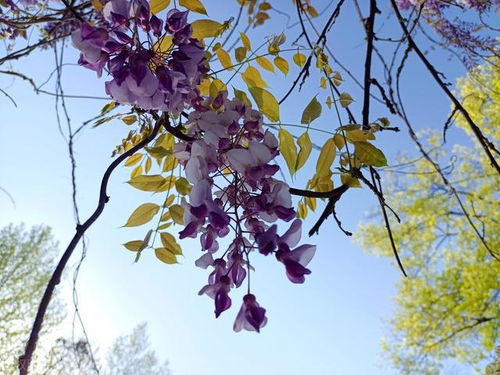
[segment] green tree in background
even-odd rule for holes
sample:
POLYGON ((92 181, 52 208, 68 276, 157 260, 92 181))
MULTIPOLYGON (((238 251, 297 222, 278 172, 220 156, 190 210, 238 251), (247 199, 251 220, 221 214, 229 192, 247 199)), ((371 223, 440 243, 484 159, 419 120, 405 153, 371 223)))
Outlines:
POLYGON ((500 347, 496 347, 496 356, 493 362, 488 365, 485 370, 485 375, 500 375, 500 347))
POLYGON ((44 368, 33 372, 38 375, 82 375, 97 374, 96 366, 100 375, 169 375, 168 362, 160 363, 155 351, 151 349, 147 334, 147 325, 143 323, 135 327, 131 334, 121 336, 115 339, 108 351, 105 361, 96 360, 95 365, 92 358, 98 357, 89 344, 84 340, 80 340, 74 343, 63 338, 57 339, 43 364, 44 368))
MULTIPOLYGON (((478 236, 472 231, 466 215, 427 159, 401 158, 401 165, 386 169, 386 196, 402 220, 401 224, 394 224, 392 229, 409 277, 399 282, 394 315, 390 321, 390 335, 383 341, 383 349, 392 365, 402 374, 438 374, 449 359, 455 359, 468 365, 471 372, 484 369, 484 360, 491 355, 500 333, 500 291, 499 286, 500 264, 494 260, 484 247, 478 236)), ((500 250, 500 207, 497 194, 500 180, 473 140, 470 146, 455 146, 451 148, 453 157, 449 158, 450 148, 439 144, 440 135, 430 134, 427 139, 432 158, 449 164, 444 170, 449 181, 454 184, 467 212, 485 242, 493 249, 500 250)), ((466 108, 481 125, 484 132, 493 139, 500 139, 500 73, 498 67, 489 64, 476 69, 458 83, 459 93, 466 108)), ((378 219, 360 226, 357 240, 366 251, 389 257, 393 256, 384 228, 378 219)), ((464 119, 457 117, 456 124, 465 129, 464 119)))
MULTIPOLYGON (((17 356, 23 351, 25 342, 31 329, 32 324, 41 296, 53 270, 55 259, 58 253, 56 245, 52 238, 49 228, 40 226, 27 230, 22 226, 10 225, 0 229, 0 374, 9 374, 17 372, 17 356)), ((47 321, 41 336, 43 338, 47 332, 59 324, 64 316, 63 307, 59 298, 55 298, 50 307, 47 321)))
MULTIPOLYGON (((58 252, 56 244, 53 239, 49 228, 41 226, 25 229, 23 225, 17 226, 10 225, 0 229, 0 375, 18 374, 17 357, 24 348, 39 301, 55 264, 55 258, 58 252)), ((41 336, 41 351, 35 356, 31 373, 35 375, 88 375, 97 373, 96 366, 101 375, 169 375, 167 363, 160 363, 148 340, 146 324, 138 325, 131 334, 118 337, 113 343, 103 364, 99 360, 87 341, 83 340, 74 341, 63 338, 52 339, 50 333, 63 321, 65 310, 60 298, 55 298, 52 302, 41 336), (97 357, 96 364, 92 359, 97 357)))
POLYGON ((121 336, 116 339, 108 351, 107 358, 107 365, 104 371, 104 375, 167 375, 170 373, 168 369, 168 362, 161 364, 158 359, 155 352, 150 349, 147 333, 147 328, 146 324, 141 324, 134 328, 133 334, 121 336))

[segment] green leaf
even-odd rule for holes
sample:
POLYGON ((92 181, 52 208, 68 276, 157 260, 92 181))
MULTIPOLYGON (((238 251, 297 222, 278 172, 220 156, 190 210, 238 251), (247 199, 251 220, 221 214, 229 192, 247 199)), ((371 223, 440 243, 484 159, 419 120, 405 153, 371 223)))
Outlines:
POLYGON ((297 149, 292 135, 288 131, 284 129, 280 129, 278 133, 279 140, 280 144, 279 148, 282 155, 285 160, 291 175, 292 175, 296 172, 297 154, 297 149))
POLYGON ((336 149, 334 139, 333 137, 328 139, 322 147, 318 159, 316 167, 316 175, 320 177, 328 175, 330 172, 330 168, 332 164, 336 154, 336 149))
POLYGON ((205 8, 202 3, 198 0, 180 0, 179 2, 180 6, 182 6, 194 12, 200 13, 206 15, 207 15, 206 9, 205 8))
POLYGON ((304 132, 298 139, 297 142, 300 148, 297 158, 295 168, 296 171, 303 167, 309 157, 310 154, 312 149, 312 145, 308 132, 304 132))
POLYGON ((256 103, 259 109, 263 114, 267 116, 270 121, 275 122, 279 122, 280 118, 279 111, 279 106, 278 102, 274 96, 268 91, 264 89, 257 87, 250 87, 249 90, 256 103))
POLYGON ((372 166, 377 167, 382 167, 387 165, 387 161, 385 156, 382 151, 373 145, 367 142, 354 142, 356 156, 357 156, 361 163, 372 166))
POLYGON ((193 38, 200 39, 215 37, 219 35, 223 25, 220 23, 212 20, 206 19, 201 20, 197 20, 191 23, 192 31, 193 29, 192 36, 193 38))
POLYGON ((141 205, 136 209, 134 211, 129 218, 127 222, 124 226, 126 227, 130 227, 142 225, 148 222, 159 212, 160 206, 156 204, 152 203, 146 203, 141 205))
POLYGON ((321 115, 322 107, 318 100, 317 100, 315 96, 309 103, 304 110, 302 115, 301 122, 303 124, 309 124, 321 115))
POLYGON ((151 14, 156 14, 167 8, 169 5, 171 0, 150 0, 149 5, 151 14))

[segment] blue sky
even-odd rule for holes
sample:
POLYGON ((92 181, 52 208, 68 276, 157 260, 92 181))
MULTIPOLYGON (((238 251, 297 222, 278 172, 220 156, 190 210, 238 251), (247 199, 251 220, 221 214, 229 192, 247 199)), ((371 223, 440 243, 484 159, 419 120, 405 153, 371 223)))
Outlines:
MULTIPOLYGON (((131 331, 137 323, 148 322, 152 345, 161 358, 168 359, 175 374, 274 374, 392 374, 389 370, 380 368, 380 340, 386 331, 383 320, 390 319, 395 286, 401 275, 393 261, 366 254, 339 231, 330 219, 322 228, 318 236, 302 241, 315 244, 319 247, 309 268, 313 271, 303 285, 293 285, 287 279, 281 266, 271 259, 256 256, 252 287, 260 303, 267 309, 269 322, 260 334, 244 332, 237 334, 232 331, 232 323, 237 313, 242 292, 234 292, 233 308, 218 319, 213 318, 213 301, 196 293, 205 284, 208 273, 193 266, 194 261, 200 254, 198 240, 183 242, 184 257, 179 265, 169 266, 157 261, 152 253, 146 253, 138 264, 133 263, 134 255, 119 244, 135 239, 140 239, 149 228, 127 229, 120 227, 139 204, 162 199, 133 189, 127 185, 129 169, 121 168, 113 175, 108 191, 111 199, 100 219, 87 233, 88 256, 83 265, 78 283, 80 307, 89 336, 94 344, 104 349, 116 336, 131 331)), ((53 98, 35 94, 27 84, 0 77, 0 87, 8 91, 17 102, 17 109, 4 97, 0 97, 0 109, 2 113, 0 149, 0 186, 13 195, 15 208, 6 196, 0 194, 0 225, 24 222, 28 225, 43 223, 50 226, 62 250, 74 233, 71 197, 70 170, 66 146, 57 128, 53 98)), ((110 153, 130 129, 118 120, 94 129, 87 128, 76 141, 78 200, 82 217, 86 219, 95 206, 100 179, 110 160, 110 153)), ((415 59, 410 59, 404 91, 410 115, 419 129, 440 126, 447 116, 450 105, 415 59)), ((347 7, 333 30, 330 46, 355 75, 360 73, 364 59, 364 44, 353 8, 347 7)), ((366 212, 376 206, 375 200, 366 190, 349 191, 338 206, 338 212, 348 230, 355 230, 358 222, 366 219, 366 212)), ((65 93, 104 95, 102 81, 96 80, 94 73, 74 65, 67 65, 63 73, 65 93)), ((321 91, 314 77, 302 92, 293 94, 281 110, 283 122, 298 123, 302 110, 312 97, 321 91)), ((53 59, 52 51, 43 51, 15 64, 15 68, 42 82, 47 76, 53 59)), ((73 127, 94 116, 106 102, 68 99, 73 127)), ((390 160, 398 152, 414 151, 404 130, 400 134, 384 133, 376 144, 387 149, 390 160)), ((297 70, 284 79, 281 73, 265 75, 278 97, 287 90, 297 70)), ((73 311, 70 299, 71 277, 79 253, 75 253, 63 284, 68 310, 73 311)), ((281 32, 284 24, 276 13, 273 27, 250 33, 257 40, 272 32, 281 32)), ((360 118, 361 92, 346 79, 344 89, 359 101, 352 105, 356 115, 360 118)), ((226 13, 221 14, 214 2, 207 1, 209 13, 214 19, 224 20, 233 14, 228 1, 226 13)), ((315 125, 328 130, 337 127, 333 111, 319 119, 315 125)), ((389 33, 394 27, 386 12, 380 19, 379 31, 389 33)), ((302 188, 311 171, 311 164, 290 184, 302 188)), ((452 80, 463 73, 458 64, 452 65, 446 78, 452 80)), ((373 118, 387 115, 383 107, 373 105, 373 118)), ((74 63, 77 59, 76 53, 68 51, 65 62, 74 63)), ((310 228, 316 218, 314 214, 304 222, 304 229, 310 228)), ((445 62, 447 56, 432 53, 435 62, 445 62)), ((296 27, 288 31, 290 42, 299 33, 296 27)), ((320 144, 323 138, 316 134, 312 140, 320 144)), ((49 90, 55 85, 52 81, 46 86, 49 90)), ((63 334, 71 335, 67 325, 63 334)), ((450 138, 461 136, 452 132, 450 138)))

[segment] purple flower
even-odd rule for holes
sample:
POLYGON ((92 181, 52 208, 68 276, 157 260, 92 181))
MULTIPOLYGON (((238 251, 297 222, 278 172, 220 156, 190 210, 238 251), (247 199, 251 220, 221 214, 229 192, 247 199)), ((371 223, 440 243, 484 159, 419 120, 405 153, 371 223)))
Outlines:
POLYGON ((222 259, 216 259, 213 264, 215 269, 209 276, 209 283, 199 291, 199 295, 206 294, 211 298, 214 299, 216 319, 224 311, 231 307, 231 300, 229 296, 229 292, 231 287, 231 279, 224 273, 227 273, 226 262, 222 259))
POLYGON ((244 329, 250 331, 260 332, 260 329, 265 326, 267 322, 267 318, 265 315, 266 310, 259 305, 256 300, 255 296, 252 294, 248 294, 243 297, 243 303, 234 323, 233 328, 234 332, 238 332, 244 329))
POLYGON ((303 283, 305 280, 305 275, 311 274, 311 271, 305 267, 310 261, 314 255, 317 246, 309 245, 305 244, 300 246, 295 249, 290 251, 282 250, 281 249, 276 252, 276 257, 279 261, 283 263, 285 267, 287 276, 291 282, 296 283, 303 283))

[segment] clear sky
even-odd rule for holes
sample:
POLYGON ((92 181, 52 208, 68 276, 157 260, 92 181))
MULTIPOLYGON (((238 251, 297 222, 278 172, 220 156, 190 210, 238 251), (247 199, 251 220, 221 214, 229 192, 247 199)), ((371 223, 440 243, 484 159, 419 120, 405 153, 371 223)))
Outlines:
MULTIPOLYGON (((108 191, 111 199, 100 219, 87 233, 88 256, 83 265, 78 283, 80 307, 90 340, 102 349, 117 336, 131 331, 138 323, 147 322, 153 346, 161 358, 168 359, 175 374, 306 374, 392 374, 389 370, 380 368, 380 340, 386 331, 383 321, 390 319, 396 282, 402 277, 393 261, 366 254, 339 231, 330 219, 321 229, 319 235, 302 241, 318 245, 315 258, 310 264, 311 274, 303 285, 293 285, 287 279, 281 266, 271 259, 255 256, 252 287, 259 301, 267 310, 269 322, 260 334, 245 332, 233 333, 232 324, 238 310, 243 291, 233 292, 233 308, 215 320, 212 300, 196 293, 206 282, 208 272, 195 267, 193 263, 200 253, 198 240, 182 242, 185 256, 179 265, 169 266, 157 261, 151 252, 144 254, 138 264, 133 263, 134 255, 119 244, 143 237, 148 228, 128 229, 120 227, 138 205, 147 201, 160 202, 163 198, 134 190, 126 184, 130 170, 121 167, 113 176, 108 191)), ((74 233, 69 163, 66 145, 57 128, 53 97, 35 94, 26 83, 0 77, 0 87, 8 91, 17 102, 17 109, 4 96, 0 97, 0 185, 14 197, 15 208, 4 194, 0 194, 0 225, 24 222, 28 225, 44 223, 52 228, 62 251, 74 233)), ((95 129, 87 128, 76 141, 78 200, 84 220, 94 210, 101 175, 110 161, 110 153, 130 129, 120 121, 114 121, 95 129)), ((409 113, 419 129, 440 126, 447 117, 449 104, 416 61, 411 58, 406 76, 404 95, 408 99, 409 113)), ((359 74, 364 58, 364 43, 353 8, 348 6, 333 30, 330 46, 354 74, 359 74)), ((338 212, 347 229, 355 231, 357 222, 365 219, 368 211, 375 208, 375 199, 366 191, 349 191, 339 204, 338 212)), ((96 80, 94 73, 73 64, 64 68, 64 87, 67 94, 104 95, 103 83, 96 80)), ((321 90, 314 79, 303 91, 292 95, 281 111, 284 122, 298 123, 302 111, 309 100, 321 90)), ((54 57, 50 49, 15 63, 14 67, 41 82, 48 76, 54 57)), ((97 113, 106 101, 67 99, 74 128, 97 113)), ((404 130, 400 134, 386 133, 380 135, 378 144, 390 149, 389 157, 393 158, 396 152, 414 151, 404 130)), ((223 21, 236 13, 233 1, 224 2, 224 10, 214 1, 207 1, 210 17, 223 21)), ((266 75, 278 97, 287 90, 298 71, 293 70, 285 80, 279 73, 266 75)), ((274 25, 251 33, 257 40, 267 34, 285 31, 286 18, 274 13, 274 25)), ((70 299, 71 275, 80 252, 76 252, 63 282, 69 312, 73 309, 70 299)), ((345 88, 358 101, 352 106, 360 118, 361 92, 346 79, 345 88)), ((377 26, 382 34, 394 30, 392 17, 385 11, 377 26)), ((337 126, 333 111, 314 125, 331 130, 337 126)), ((312 169, 310 165, 290 184, 302 188, 312 169)), ((464 74, 458 64, 452 65, 448 79, 464 74)), ((375 104, 373 117, 386 116, 386 111, 375 104)), ((66 63, 76 63, 76 53, 67 51, 66 63)), ((431 53, 433 61, 444 62, 448 56, 431 53)), ((287 31, 290 42, 299 34, 296 27, 287 31)), ((318 215, 314 214, 303 223, 309 229, 318 215)), ((312 141, 322 144, 322 137, 316 133, 312 141)), ((52 80, 46 87, 50 91, 55 86, 52 80)), ((322 24, 326 21, 322 16, 317 23, 322 24)), ((70 336, 69 327, 63 334, 70 336)))

